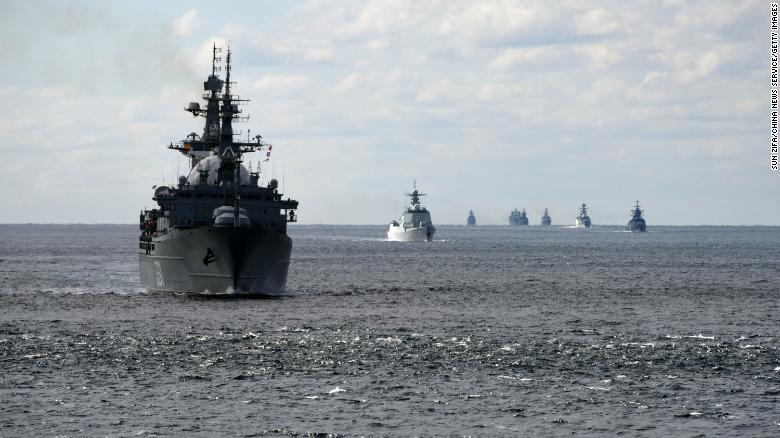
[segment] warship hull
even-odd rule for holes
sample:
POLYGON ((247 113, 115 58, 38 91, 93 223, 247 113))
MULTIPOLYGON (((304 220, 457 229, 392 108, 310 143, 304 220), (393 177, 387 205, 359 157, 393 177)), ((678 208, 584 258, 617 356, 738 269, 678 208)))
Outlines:
POLYGON ((578 228, 589 228, 591 225, 590 221, 579 219, 581 218, 576 218, 575 223, 575 227, 578 228))
POLYGON ((400 226, 395 226, 391 225, 387 233, 387 239, 391 241, 401 241, 405 242, 420 241, 432 241, 435 233, 435 228, 431 226, 418 227, 412 228, 404 228, 400 226))
POLYGON ((255 228, 209 227, 199 227, 190 229, 174 229, 147 242, 140 242, 139 258, 141 285, 152 291, 166 291, 205 294, 284 295, 293 241, 283 232, 255 228))
POLYGON ((627 230, 633 232, 645 232, 646 230, 646 224, 644 220, 642 219, 633 219, 627 223, 627 230))

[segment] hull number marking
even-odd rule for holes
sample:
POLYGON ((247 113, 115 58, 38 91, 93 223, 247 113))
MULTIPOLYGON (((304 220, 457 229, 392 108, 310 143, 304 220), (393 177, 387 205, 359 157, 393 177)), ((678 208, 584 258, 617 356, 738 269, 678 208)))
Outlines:
POLYGON ((204 265, 208 266, 211 262, 215 261, 217 258, 212 249, 207 247, 207 251, 205 256, 202 261, 203 261, 204 265))

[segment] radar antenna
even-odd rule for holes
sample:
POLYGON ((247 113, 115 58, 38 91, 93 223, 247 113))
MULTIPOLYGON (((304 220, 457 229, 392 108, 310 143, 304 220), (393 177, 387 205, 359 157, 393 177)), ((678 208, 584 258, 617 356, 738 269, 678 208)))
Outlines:
POLYGON ((421 203, 419 197, 421 196, 425 196, 428 194, 418 192, 417 188, 416 187, 416 177, 413 181, 413 188, 414 190, 410 193, 406 193, 406 196, 410 196, 411 198, 411 206, 415 206, 421 203))
POLYGON ((213 50, 212 59, 212 76, 216 76, 216 71, 220 70, 220 67, 217 67, 217 62, 222 61, 221 57, 217 57, 217 53, 222 51, 222 47, 218 48, 216 47, 216 43, 213 43, 213 47, 212 52, 213 50))

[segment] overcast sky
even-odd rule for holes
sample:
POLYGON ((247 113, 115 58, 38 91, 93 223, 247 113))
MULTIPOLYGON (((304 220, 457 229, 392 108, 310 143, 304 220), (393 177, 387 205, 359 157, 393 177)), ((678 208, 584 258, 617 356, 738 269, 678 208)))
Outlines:
POLYGON ((385 224, 398 215, 415 177, 436 224, 464 223, 471 208, 481 224, 505 224, 511 208, 526 208, 534 224, 547 206, 555 224, 573 223, 580 202, 589 203, 594 224, 624 224, 635 199, 644 204, 648 224, 779 224, 780 174, 769 169, 769 4, 761 1, 387 1, 118 2, 5 1, 0 19, 0 44, 3 59, 0 71, 0 158, 7 166, 0 174, 0 222, 135 223, 139 209, 152 206, 152 186, 172 182, 187 161, 164 147, 202 129, 202 119, 193 119, 182 107, 198 98, 209 70, 211 44, 232 41, 238 95, 250 99, 248 127, 275 145, 265 176, 284 180, 284 193, 300 201, 300 223, 385 224))

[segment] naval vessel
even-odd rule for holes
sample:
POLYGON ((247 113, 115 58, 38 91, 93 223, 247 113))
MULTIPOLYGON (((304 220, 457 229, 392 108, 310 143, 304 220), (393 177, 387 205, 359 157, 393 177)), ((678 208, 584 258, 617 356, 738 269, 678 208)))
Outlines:
POLYGON ((470 226, 476 226, 477 222, 476 223, 476 218, 472 209, 469 211, 469 215, 467 218, 467 225, 470 226))
POLYGON ((509 220, 509 224, 514 226, 523 225, 528 225, 529 223, 525 208, 520 211, 516 208, 510 212, 509 220))
POLYGON ((591 224, 591 220, 587 213, 587 206, 583 202, 580 208, 580 212, 575 221, 575 227, 580 228, 590 228, 591 224))
POLYGON ((260 135, 251 138, 248 130, 246 141, 239 140, 232 123, 246 120, 241 108, 249 100, 241 99, 231 91, 231 47, 225 51, 226 59, 222 62, 223 50, 213 46, 211 73, 203 84, 205 108, 195 101, 184 108, 195 117, 206 118, 202 134, 191 133, 184 140, 167 147, 183 154, 189 159, 190 169, 188 176, 180 176, 176 185, 156 187, 153 198, 158 207, 141 211, 138 255, 141 285, 149 290, 212 294, 248 294, 279 295, 284 294, 293 243, 287 233, 287 223, 296 221, 297 200, 283 199, 276 178, 261 184, 260 160, 254 172, 243 164, 245 154, 259 151, 266 162, 273 147, 264 141, 260 135), (216 73, 222 69, 225 75, 224 80, 216 73))
POLYGON ((640 207, 638 199, 635 205, 631 212, 632 216, 630 220, 627 225, 627 230, 634 232, 646 232, 646 225, 645 220, 643 217, 643 211, 640 207))
POLYGON ((541 220, 541 225, 546 226, 550 226, 551 224, 551 218, 550 216, 547 208, 545 208, 544 213, 541 220))
POLYGON ((431 219, 430 213, 425 207, 420 205, 420 197, 427 194, 421 193, 417 190, 415 180, 413 192, 404 194, 411 198, 411 206, 404 209, 399 219, 392 221, 387 232, 387 239, 393 241, 432 241, 436 230, 431 219))

